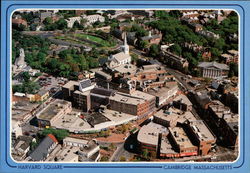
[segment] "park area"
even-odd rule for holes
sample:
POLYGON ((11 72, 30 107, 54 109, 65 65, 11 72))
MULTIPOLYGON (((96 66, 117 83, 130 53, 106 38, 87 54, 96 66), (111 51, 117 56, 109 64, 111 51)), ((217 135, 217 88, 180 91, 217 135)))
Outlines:
POLYGON ((87 45, 91 47, 101 47, 112 48, 116 46, 116 43, 110 39, 105 39, 101 37, 88 34, 82 33, 76 33, 74 34, 67 34, 59 36, 56 36, 55 39, 58 39, 69 42, 74 43, 87 45))

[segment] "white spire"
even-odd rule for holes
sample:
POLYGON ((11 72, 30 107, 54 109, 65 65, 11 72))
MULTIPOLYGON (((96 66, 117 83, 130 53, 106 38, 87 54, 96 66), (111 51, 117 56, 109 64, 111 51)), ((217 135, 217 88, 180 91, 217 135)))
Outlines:
POLYGON ((127 43, 127 36, 125 31, 124 37, 124 41, 123 50, 125 54, 129 54, 129 45, 127 43))

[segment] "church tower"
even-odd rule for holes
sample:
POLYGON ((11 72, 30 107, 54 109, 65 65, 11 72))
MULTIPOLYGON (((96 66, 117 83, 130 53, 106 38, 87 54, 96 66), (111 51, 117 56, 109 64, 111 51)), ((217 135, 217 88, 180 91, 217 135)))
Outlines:
POLYGON ((129 45, 127 43, 127 38, 126 31, 124 35, 124 40, 123 51, 124 53, 129 55, 129 45))

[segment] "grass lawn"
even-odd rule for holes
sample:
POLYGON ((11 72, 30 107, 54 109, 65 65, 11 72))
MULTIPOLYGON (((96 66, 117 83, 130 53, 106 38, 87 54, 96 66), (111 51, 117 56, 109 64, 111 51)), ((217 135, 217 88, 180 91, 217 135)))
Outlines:
POLYGON ((90 35, 84 34, 75 34, 76 37, 87 39, 91 41, 95 42, 102 45, 104 47, 114 47, 115 45, 115 43, 113 42, 111 43, 107 41, 102 39, 102 38, 90 35))

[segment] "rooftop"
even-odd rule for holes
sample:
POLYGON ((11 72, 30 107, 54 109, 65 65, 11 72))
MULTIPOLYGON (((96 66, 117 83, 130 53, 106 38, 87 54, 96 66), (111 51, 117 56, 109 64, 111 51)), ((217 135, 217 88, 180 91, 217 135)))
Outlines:
POLYGON ((136 105, 144 103, 146 100, 150 100, 155 98, 155 97, 149 94, 139 91, 135 91, 131 94, 127 94, 119 92, 118 92, 113 96, 110 97, 110 100, 114 100, 114 101, 126 103, 136 105))
POLYGON ((167 135, 168 133, 168 129, 165 127, 161 125, 151 122, 149 124, 142 126, 139 132, 137 137, 138 141, 144 143, 154 145, 158 145, 158 139, 159 133, 164 133, 162 134, 167 135))
POLYGON ((192 104, 190 100, 188 99, 186 95, 182 94, 178 95, 173 101, 180 101, 188 106, 192 106, 192 104))
POLYGON ((162 110, 162 109, 155 113, 154 116, 155 117, 162 119, 168 122, 170 122, 170 126, 174 126, 178 123, 183 123, 188 120, 191 121, 193 120, 194 121, 196 120, 195 116, 189 111, 184 112, 184 111, 177 109, 173 107, 171 107, 167 110, 162 110))
POLYGON ((167 93, 173 89, 173 88, 178 87, 177 82, 168 82, 166 86, 164 87, 160 87, 160 88, 158 87, 154 88, 150 88, 147 93, 158 97, 164 97, 169 94, 167 93))
POLYGON ((37 147, 30 155, 31 159, 34 161, 39 161, 44 160, 47 156, 48 152, 49 154, 49 149, 55 142, 55 137, 52 135, 50 134, 44 138, 37 147))
POLYGON ((112 55, 112 59, 115 59, 119 62, 124 60, 130 58, 130 55, 128 54, 123 53, 125 52, 122 52, 112 55))
POLYGON ((62 87, 65 88, 70 88, 75 85, 77 85, 78 87, 79 83, 80 82, 75 81, 71 81, 73 80, 69 81, 62 87))
POLYGON ((119 66, 114 68, 114 70, 115 70, 120 73, 124 73, 125 74, 126 73, 135 74, 137 70, 137 67, 135 65, 131 64, 123 64, 119 66))
POLYGON ((198 66, 198 67, 203 68, 215 68, 223 70, 229 70, 229 67, 225 64, 218 63, 214 61, 215 62, 200 62, 198 66))
POLYGON ((169 127, 169 131, 172 135, 177 144, 181 147, 187 148, 194 147, 195 147, 191 142, 187 136, 187 135, 182 127, 169 127))
POLYGON ((166 137, 162 137, 161 142, 161 144, 160 153, 165 154, 177 154, 177 152, 175 152, 167 137, 165 136, 166 137))
POLYGON ((194 121, 190 121, 190 124, 189 124, 193 131, 196 135, 200 141, 206 141, 215 140, 215 138, 211 131, 208 128, 205 123, 201 120, 198 120, 194 121))
POLYGON ((77 112, 73 111, 69 114, 64 115, 59 119, 57 120, 51 125, 57 127, 55 128, 67 129, 71 132, 80 131, 84 129, 90 129, 91 127, 91 126, 88 122, 83 119, 77 116, 80 115, 80 112, 77 112))
POLYGON ((54 117, 63 109, 66 104, 70 104, 72 103, 64 100, 61 100, 57 99, 57 100, 51 103, 40 112, 36 115, 38 119, 48 120, 49 121, 54 117))
POLYGON ((87 122, 93 127, 98 124, 110 121, 108 118, 103 115, 101 114, 103 113, 95 112, 91 114, 91 115, 87 117, 87 122))

